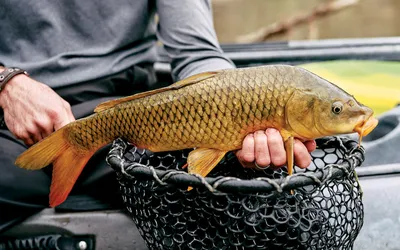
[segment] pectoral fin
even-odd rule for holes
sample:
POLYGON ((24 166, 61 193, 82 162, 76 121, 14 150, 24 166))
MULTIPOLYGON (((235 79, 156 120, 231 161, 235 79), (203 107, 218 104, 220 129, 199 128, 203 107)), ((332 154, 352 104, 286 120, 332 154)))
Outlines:
MULTIPOLYGON (((293 174, 294 164, 294 138, 295 137, 291 136, 286 140, 285 141, 285 147, 287 159, 287 168, 288 174, 289 176, 293 174)), ((294 192, 293 189, 292 191, 291 189, 290 191, 293 196, 294 192)))
MULTIPOLYGON (((286 150, 287 163, 287 167, 288 175, 292 175, 293 174, 294 164, 294 139, 293 135, 288 132, 284 130, 280 131, 282 137, 284 141, 285 150, 286 150)), ((291 194, 294 194, 293 190, 291 190, 291 194)))
POLYGON ((287 159, 287 166, 288 174, 291 175, 293 174, 294 162, 294 137, 290 136, 285 142, 285 146, 287 159))
POLYGON ((227 152, 228 151, 222 151, 215 149, 202 148, 198 148, 190 152, 188 158, 188 173, 193 174, 198 174, 204 177, 208 175, 221 160, 227 152))

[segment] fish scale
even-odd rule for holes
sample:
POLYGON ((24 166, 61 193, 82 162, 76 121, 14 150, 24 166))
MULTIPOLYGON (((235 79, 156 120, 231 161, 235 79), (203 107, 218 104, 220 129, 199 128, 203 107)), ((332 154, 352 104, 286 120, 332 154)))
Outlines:
MULTIPOLYGON (((217 134, 218 141, 214 141, 213 144, 217 143, 229 144, 228 141, 237 146, 244 137, 243 133, 233 133, 232 130, 248 132, 248 128, 243 128, 242 124, 250 124, 252 128, 262 125, 268 125, 265 120, 268 119, 270 124, 279 124, 283 111, 285 100, 279 93, 286 92, 287 83, 283 83, 284 77, 277 77, 278 70, 272 70, 267 74, 255 74, 256 72, 252 72, 241 74, 241 81, 232 81, 237 78, 236 74, 230 74, 230 77, 224 78, 223 74, 210 80, 206 80, 202 86, 190 86, 184 89, 178 91, 189 93, 190 98, 183 98, 185 102, 180 104, 186 109, 183 115, 188 118, 185 128, 188 132, 189 137, 185 137, 178 147, 188 147, 189 142, 193 143, 197 145, 200 143, 207 144, 211 143, 199 141, 203 138, 196 135, 200 132, 199 128, 203 128, 212 125, 201 122, 213 118, 195 110, 201 110, 206 103, 215 102, 218 111, 215 117, 221 121, 222 125, 217 134), (202 98, 202 96, 212 96, 212 93, 216 93, 219 97, 217 100, 202 98), (251 106, 247 109, 247 114, 242 115, 244 110, 243 106, 251 106), (272 76, 273 80, 266 85, 264 82, 272 76), (268 103, 265 99, 266 95, 272 97, 268 103)), ((161 94, 151 97, 144 101, 139 100, 134 103, 130 103, 125 105, 138 105, 142 106, 151 105, 153 109, 138 109, 138 111, 146 111, 137 113, 139 117, 148 117, 148 120, 152 122, 145 125, 153 127, 155 131, 165 131, 161 133, 147 133, 147 138, 126 138, 138 145, 152 145, 156 148, 158 147, 156 139, 162 144, 171 139, 176 137, 176 133, 170 133, 172 128, 167 126, 165 130, 159 130, 160 124, 154 123, 155 118, 153 113, 147 112, 153 110, 154 107, 161 106, 164 116, 156 115, 166 124, 173 124, 177 122, 174 114, 169 110, 176 109, 175 102, 170 102, 171 95, 162 93, 161 94), (163 135, 162 133, 168 134, 168 136, 163 135), (166 114, 170 114, 169 118, 166 114)), ((123 107, 121 107, 121 114, 126 114, 123 107)), ((186 96, 185 93, 177 93, 177 95, 186 96)))
POLYGON ((255 70, 247 72, 243 71, 234 72, 230 77, 226 77, 223 73, 219 76, 202 82, 201 86, 195 85, 176 90, 174 96, 167 92, 121 104, 114 108, 98 114, 95 118, 89 117, 82 127, 91 129, 82 129, 81 134, 85 143, 84 147, 97 146, 117 137, 123 137, 138 146, 146 147, 155 151, 174 150, 193 147, 223 148, 225 150, 232 150, 241 145, 243 139, 250 130, 263 129, 269 125, 282 123, 282 116, 285 103, 290 95, 281 96, 277 94, 285 91, 289 83, 283 83, 283 77, 277 79, 275 70, 266 73, 255 70), (95 124, 101 124, 101 133, 92 133, 99 128, 95 124), (203 136, 204 131, 211 131, 211 135, 203 136), (240 81, 232 81, 239 78, 236 76, 240 74, 240 81), (265 100, 269 97, 274 97, 270 100, 265 100), (274 81, 270 81, 272 76, 274 81), (134 118, 131 113, 135 114, 134 118))

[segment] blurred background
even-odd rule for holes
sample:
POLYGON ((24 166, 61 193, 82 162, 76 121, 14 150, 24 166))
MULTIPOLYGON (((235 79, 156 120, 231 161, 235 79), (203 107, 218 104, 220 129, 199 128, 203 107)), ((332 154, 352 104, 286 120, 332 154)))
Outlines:
POLYGON ((337 38, 355 38, 400 36, 400 0, 395 0, 212 0, 215 26, 220 43, 235 43, 286 40, 328 39, 337 38), (272 33, 264 39, 261 34, 272 33), (280 32, 285 27, 285 32, 280 32))
POLYGON ((400 0, 212 0, 215 27, 220 43, 225 45, 223 48, 236 63, 244 66, 280 63, 296 64, 313 72, 349 91, 361 102, 372 108, 380 120, 378 127, 363 140, 366 158, 361 168, 356 168, 364 192, 363 201, 365 214, 363 227, 355 242, 354 249, 361 250, 390 249, 400 249, 398 241, 400 234, 400 174, 400 57, 400 0), (277 41, 294 41, 290 42, 273 43, 277 41), (327 41, 323 39, 338 39, 327 41))

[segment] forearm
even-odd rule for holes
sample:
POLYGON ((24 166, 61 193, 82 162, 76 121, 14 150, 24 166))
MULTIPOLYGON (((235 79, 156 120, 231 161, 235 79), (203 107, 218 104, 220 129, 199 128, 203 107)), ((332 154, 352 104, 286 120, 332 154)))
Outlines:
POLYGON ((157 0, 157 10, 159 17, 159 23, 158 35, 172 61, 171 63, 174 80, 179 80, 194 74, 202 72, 234 67, 233 62, 224 55, 219 45, 214 29, 211 8, 210 0, 157 0))

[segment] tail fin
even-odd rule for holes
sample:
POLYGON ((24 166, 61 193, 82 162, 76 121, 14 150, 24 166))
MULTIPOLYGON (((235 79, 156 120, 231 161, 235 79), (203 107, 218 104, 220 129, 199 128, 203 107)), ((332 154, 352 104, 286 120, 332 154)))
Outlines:
POLYGON ((53 163, 53 168, 52 181, 50 189, 50 206, 54 207, 62 203, 66 199, 82 170, 95 151, 85 151, 80 148, 79 149, 70 144, 67 138, 66 129, 70 127, 67 125, 31 147, 20 155, 17 159, 15 163, 19 167, 32 170, 40 169, 53 163))

